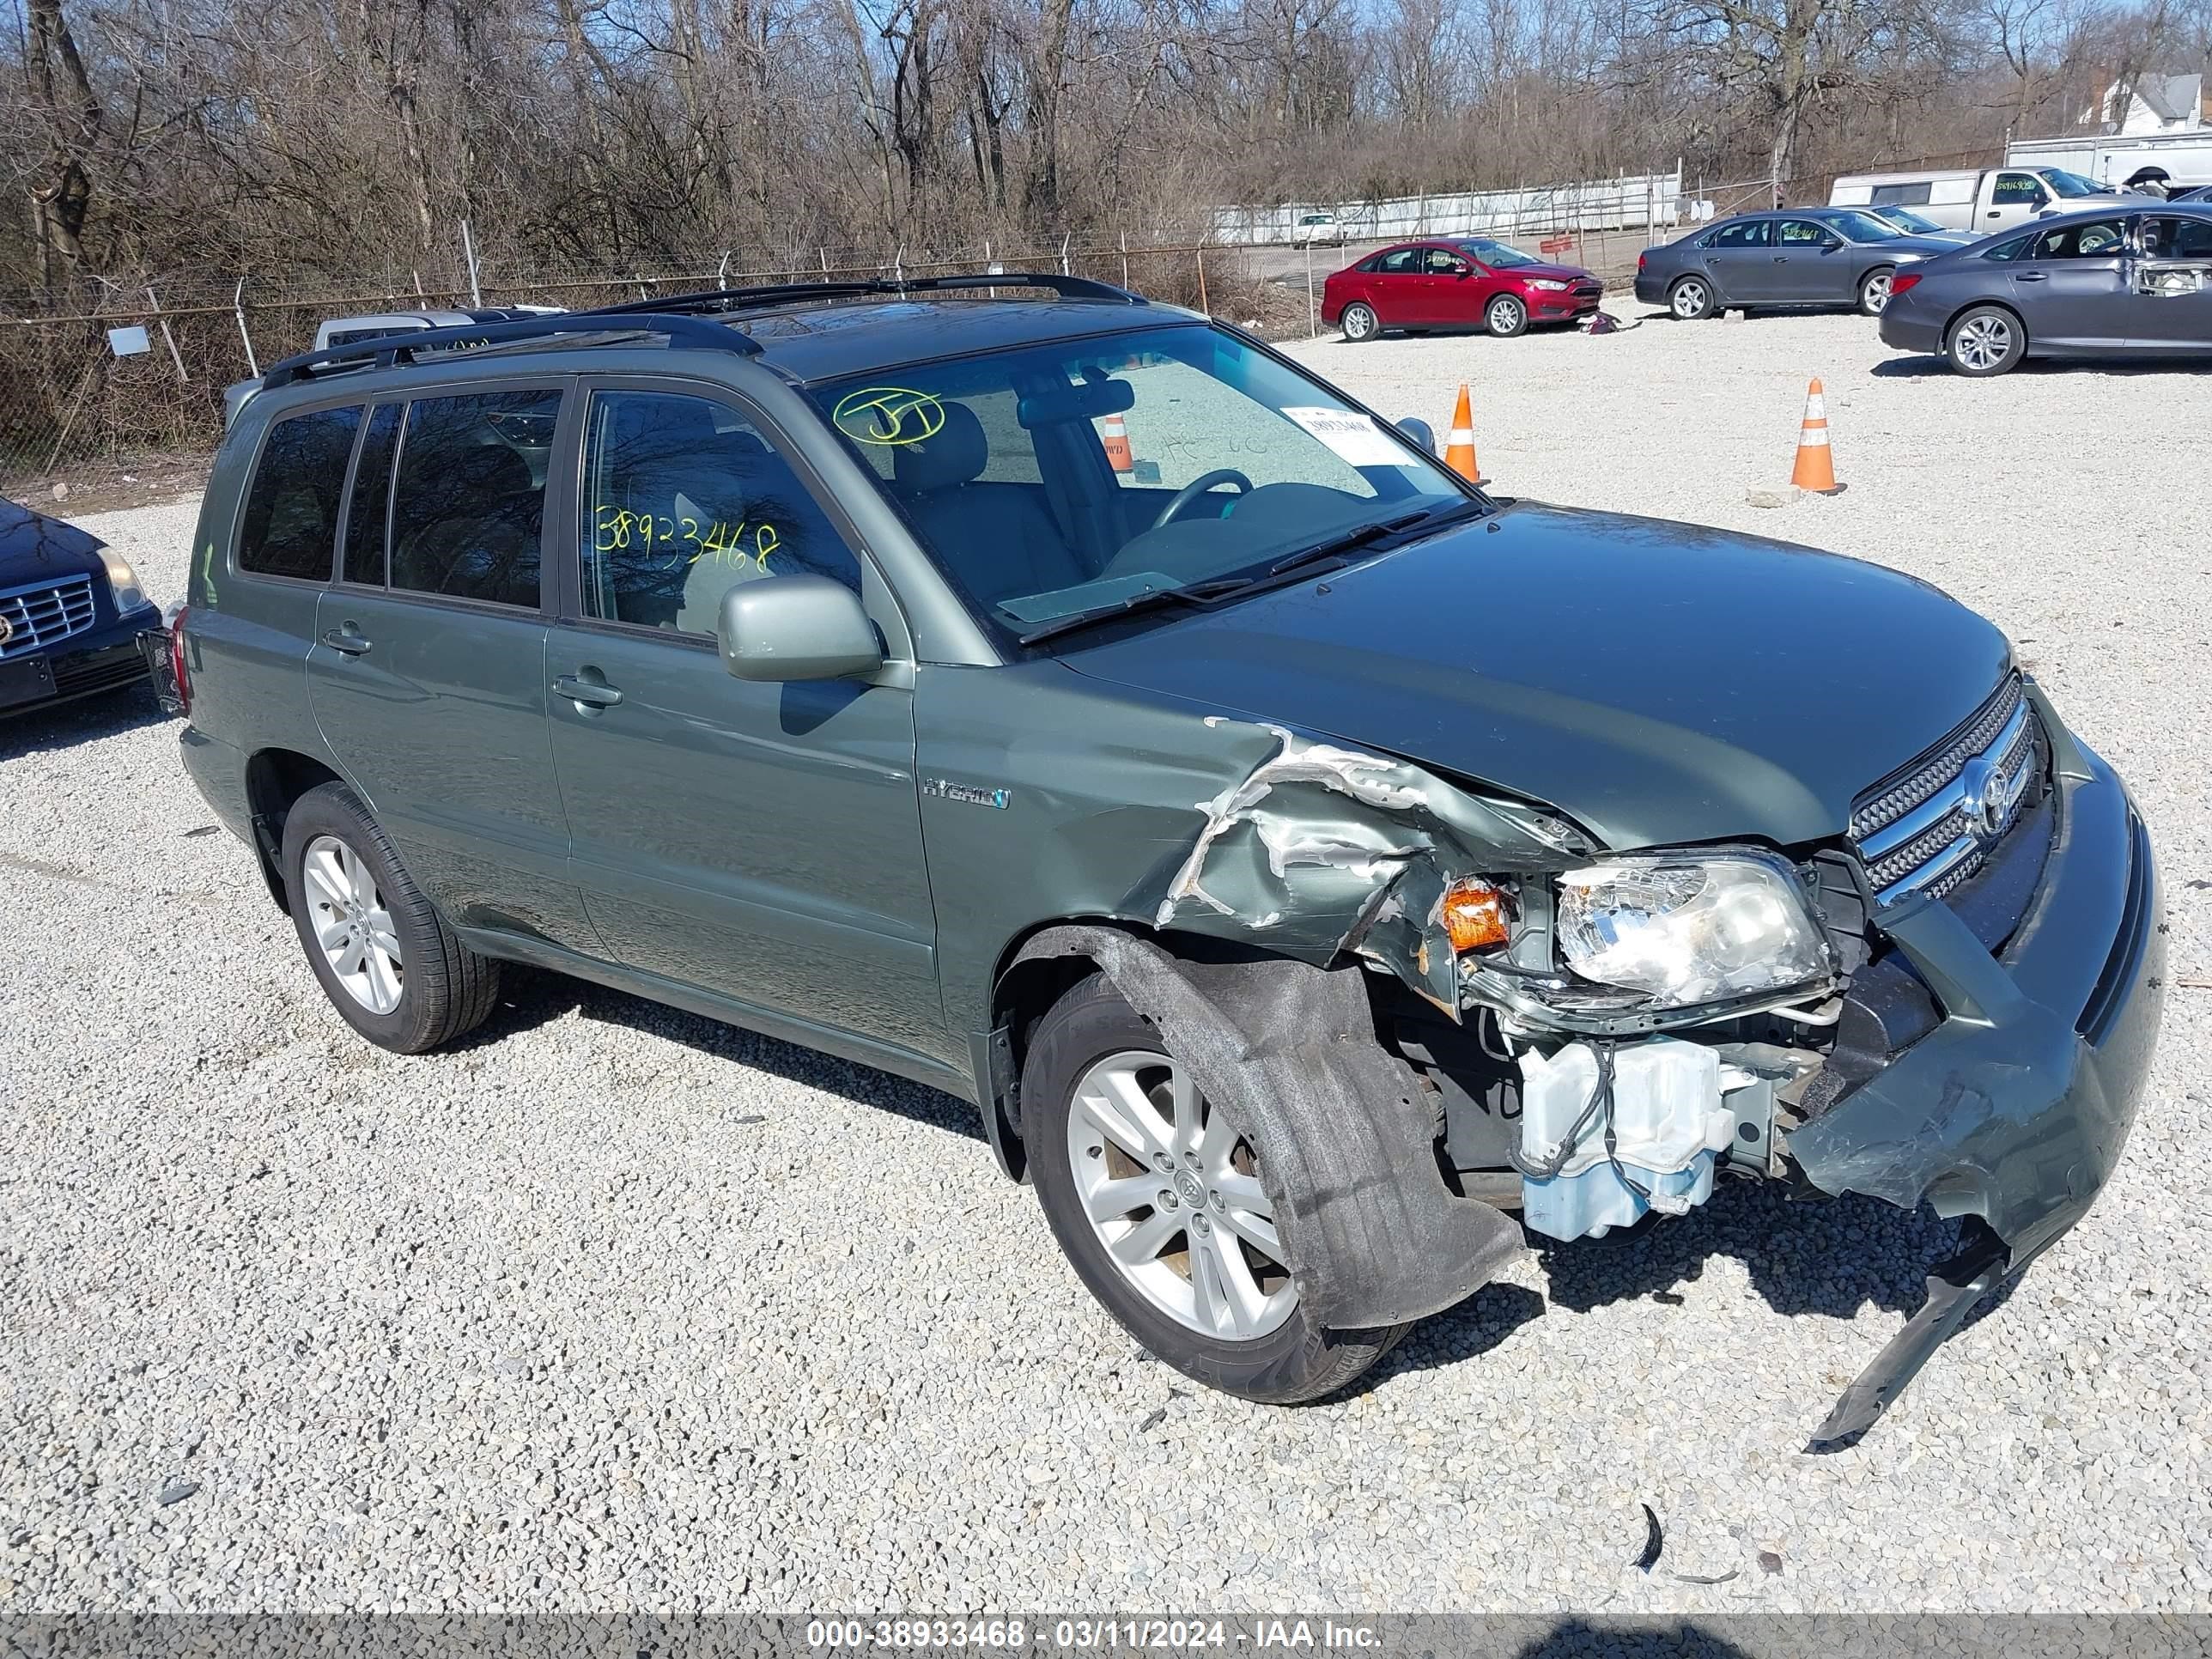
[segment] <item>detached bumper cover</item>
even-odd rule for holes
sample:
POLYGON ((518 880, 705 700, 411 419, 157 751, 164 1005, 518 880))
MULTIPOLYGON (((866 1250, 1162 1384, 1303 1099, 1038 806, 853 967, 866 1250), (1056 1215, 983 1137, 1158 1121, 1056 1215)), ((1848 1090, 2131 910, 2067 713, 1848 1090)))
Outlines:
POLYGON ((2166 939, 2159 886, 2148 837, 2117 775, 2063 728, 2039 693, 2033 693, 2052 743, 2060 817, 2057 841, 2025 921, 1996 957, 1942 902, 1907 903, 1879 923, 1935 993, 1948 1016, 1935 1030, 1827 1112, 1789 1136, 1788 1149, 1809 1182, 1829 1193, 1857 1192, 1911 1208, 1926 1200, 1944 1216, 1979 1215, 2007 1247, 2009 1270, 2017 1271, 2085 1214, 2116 1167, 2136 1111, 2160 1020, 2166 980, 2166 939))

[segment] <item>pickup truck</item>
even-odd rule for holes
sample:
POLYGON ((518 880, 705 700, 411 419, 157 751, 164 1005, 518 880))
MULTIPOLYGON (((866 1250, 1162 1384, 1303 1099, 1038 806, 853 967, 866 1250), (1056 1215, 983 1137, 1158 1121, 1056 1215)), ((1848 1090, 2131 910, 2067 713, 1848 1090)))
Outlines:
POLYGON ((2063 168, 2004 167, 1983 170, 1966 169, 1866 173, 1838 177, 1831 190, 1830 206, 1863 208, 1906 207, 1941 226, 1988 234, 2048 213, 2104 206, 2142 206, 2142 197, 2106 188, 2063 168))

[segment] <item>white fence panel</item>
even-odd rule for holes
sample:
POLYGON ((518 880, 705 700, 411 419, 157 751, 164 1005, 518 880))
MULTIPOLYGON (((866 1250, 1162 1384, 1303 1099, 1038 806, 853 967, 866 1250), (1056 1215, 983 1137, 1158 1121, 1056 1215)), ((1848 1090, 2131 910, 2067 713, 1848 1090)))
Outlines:
POLYGON ((1520 189, 1419 196, 1376 201, 1230 207, 1217 210, 1212 240, 1229 244, 1261 245, 1291 241, 1300 217, 1317 212, 1332 214, 1346 240, 1372 241, 1484 232, 1510 235, 1666 226, 1680 224, 1683 210, 1680 167, 1666 173, 1626 176, 1611 179, 1520 189))

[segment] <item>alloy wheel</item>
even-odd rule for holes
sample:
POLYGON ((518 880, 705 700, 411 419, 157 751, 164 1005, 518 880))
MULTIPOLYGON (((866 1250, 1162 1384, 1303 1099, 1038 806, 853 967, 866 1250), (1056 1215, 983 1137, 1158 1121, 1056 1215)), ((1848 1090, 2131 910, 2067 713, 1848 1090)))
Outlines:
POLYGON ((1347 338, 1353 341, 1362 341, 1376 331, 1376 320, 1373 313, 1365 306, 1356 305, 1347 307, 1342 317, 1342 331, 1347 338))
POLYGON ((1163 1053, 1125 1049, 1097 1060, 1077 1081, 1067 1120, 1067 1152, 1081 1204, 1116 1271, 1148 1301, 1184 1327, 1212 1339, 1237 1342, 1255 1340, 1277 1329, 1292 1313, 1297 1299, 1250 1143, 1205 1097, 1187 1070, 1163 1053))
POLYGON ((371 870, 351 847, 334 836, 318 836, 306 848, 301 868, 316 940, 335 979, 357 1003, 376 1014, 387 1015, 398 1008, 404 988, 404 964, 394 925, 371 870))
POLYGON ((2002 318, 1987 315, 1971 319, 1957 331, 1951 349, 1960 363, 1972 371, 1987 371, 2003 361, 2012 349, 2012 330, 2002 318))
POLYGON ((1869 276, 1863 285, 1862 301, 1863 308, 1869 313, 1879 313, 1886 306, 1890 297, 1892 284, 1892 273, 1878 272, 1869 276))
POLYGON ((1707 290, 1703 283, 1691 279, 1678 284, 1672 294, 1672 308, 1678 318, 1687 319, 1695 318, 1702 313, 1707 302, 1707 290))
POLYGON ((1501 297, 1492 301, 1488 314, 1488 325, 1493 333, 1503 335, 1513 333, 1520 325, 1520 308, 1516 302, 1508 298, 1501 297))

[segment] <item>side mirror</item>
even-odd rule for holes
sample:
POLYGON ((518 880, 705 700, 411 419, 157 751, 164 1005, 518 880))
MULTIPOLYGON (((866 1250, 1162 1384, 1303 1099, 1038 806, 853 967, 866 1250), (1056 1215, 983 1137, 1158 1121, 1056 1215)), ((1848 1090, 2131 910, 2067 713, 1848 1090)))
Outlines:
POLYGON ((817 574, 769 577, 736 584, 726 591, 719 607, 718 635, 724 666, 733 677, 748 681, 780 682, 857 678, 874 672, 884 661, 879 638, 856 595, 842 583, 817 574))
POLYGON ((1426 421, 1415 417, 1407 417, 1396 422, 1399 431, 1426 453, 1433 455, 1437 453, 1436 437, 1433 428, 1426 421))

